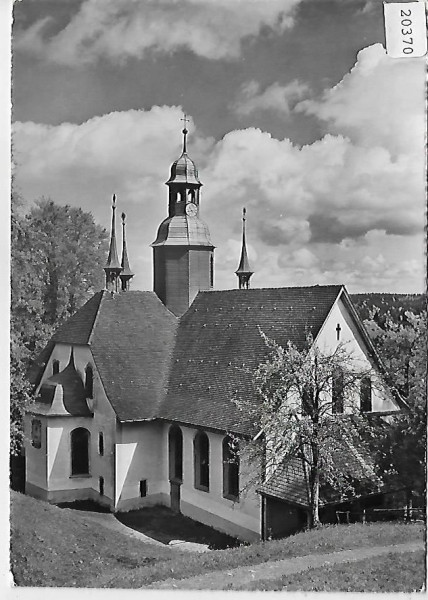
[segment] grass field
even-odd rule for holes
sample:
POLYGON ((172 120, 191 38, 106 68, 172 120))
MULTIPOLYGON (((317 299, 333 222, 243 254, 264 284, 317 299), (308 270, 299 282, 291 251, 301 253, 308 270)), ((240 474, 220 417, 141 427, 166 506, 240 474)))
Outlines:
MULTIPOLYGON (((263 542, 201 554, 188 552, 157 545, 149 544, 112 530, 93 520, 85 513, 56 507, 12 491, 11 518, 11 567, 17 586, 48 586, 137 588, 170 578, 182 579, 205 573, 309 554, 321 554, 346 549, 394 544, 424 539, 424 525, 418 524, 381 523, 328 526, 316 531, 303 532, 282 540, 263 542)), ((280 587, 267 589, 310 589, 301 587, 309 572, 293 577, 293 581, 269 583, 280 587)), ((415 573, 409 568, 411 590, 419 587, 421 570, 417 568, 415 573)), ((398 567, 388 558, 379 567, 379 574, 388 564, 385 577, 389 571, 392 579, 398 567)), ((317 581, 311 585, 323 585, 322 580, 315 574, 317 581)), ((353 571, 357 565, 340 565, 341 570, 348 566, 353 571)), ((416 559, 416 553, 411 553, 408 560, 416 559)), ((373 578, 379 578, 373 570, 373 578)), ((338 581, 342 581, 342 575, 338 575, 338 581)), ((318 589, 342 589, 330 587, 318 589)))
POLYGON ((419 551, 406 554, 394 554, 372 558, 368 562, 367 560, 323 567, 309 570, 275 580, 257 582, 247 585, 241 589, 256 591, 275 591, 352 592, 408 592, 423 591, 426 582, 425 555, 424 551, 419 551))

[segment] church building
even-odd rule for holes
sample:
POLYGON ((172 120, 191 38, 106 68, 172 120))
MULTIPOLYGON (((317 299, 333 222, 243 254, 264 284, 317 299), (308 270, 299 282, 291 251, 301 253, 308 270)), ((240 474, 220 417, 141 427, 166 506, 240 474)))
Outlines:
MULTIPOLYGON (((159 504, 246 541, 288 533, 300 528, 308 502, 301 492, 302 476, 297 465, 289 463, 263 482, 262 473, 259 488, 247 489, 248 464, 231 450, 231 436, 246 439, 257 434, 233 401, 237 394, 255 400, 251 372, 268 356, 260 330, 284 347, 290 341, 299 349, 303 349, 309 331, 318 347, 334 348, 343 341, 374 372, 380 371, 376 353, 343 285, 250 289, 251 270, 246 247, 246 209, 243 213, 242 252, 236 273, 238 282, 237 289, 214 291, 214 248, 207 225, 201 220, 200 190, 202 185, 195 164, 187 153, 187 132, 184 128, 182 154, 171 166, 168 188, 167 216, 159 227, 153 245, 154 291, 130 290, 133 275, 127 254, 125 217, 122 213, 122 253, 119 261, 116 237, 116 200, 113 196, 110 248, 105 269, 105 289, 99 291, 56 332, 35 363, 29 375, 37 396, 25 418, 26 493, 53 503, 91 499, 117 513, 159 504)), ((399 410, 399 401, 387 389, 367 383, 358 400, 361 411, 386 414, 399 410)), ((358 472, 363 460, 355 451, 352 455, 358 472)), ((346 413, 351 410, 345 400, 337 410, 346 413)))

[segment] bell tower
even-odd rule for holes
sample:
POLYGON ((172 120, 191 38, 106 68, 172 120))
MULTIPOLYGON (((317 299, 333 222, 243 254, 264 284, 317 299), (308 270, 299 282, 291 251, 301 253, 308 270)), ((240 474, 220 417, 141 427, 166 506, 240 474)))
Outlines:
MULTIPOLYGON (((178 316, 182 315, 189 307, 199 291, 207 291, 213 288, 214 249, 207 225, 199 218, 200 204, 200 189, 202 185, 199 179, 197 168, 187 153, 187 137, 188 131, 185 126, 183 130, 183 147, 181 155, 172 165, 169 179, 166 183, 169 189, 168 216, 159 227, 156 240, 152 243, 154 266, 154 291, 169 310, 178 316)), ((187 119, 185 114, 183 119, 186 126, 187 119)))

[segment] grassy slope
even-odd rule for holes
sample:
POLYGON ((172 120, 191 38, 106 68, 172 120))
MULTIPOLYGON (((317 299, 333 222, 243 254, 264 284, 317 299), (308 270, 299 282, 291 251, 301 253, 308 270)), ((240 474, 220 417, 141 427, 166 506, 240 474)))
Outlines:
POLYGON ((326 527, 320 530, 297 534, 283 540, 256 543, 249 546, 200 554, 179 551, 148 544, 108 529, 79 512, 55 507, 49 504, 12 492, 11 520, 12 524, 11 545, 11 557, 12 569, 17 585, 26 586, 117 587, 140 587, 172 577, 179 579, 213 571, 314 553, 322 553, 365 546, 386 545, 419 539, 423 538, 424 527, 418 523, 410 525, 385 523, 326 527))
POLYGON ((75 511, 68 509, 62 509, 12 491, 11 518, 11 565, 16 584, 24 586, 97 586, 97 580, 93 573, 106 572, 117 567, 124 573, 138 565, 165 560, 171 557, 174 550, 144 543, 106 528, 75 511))

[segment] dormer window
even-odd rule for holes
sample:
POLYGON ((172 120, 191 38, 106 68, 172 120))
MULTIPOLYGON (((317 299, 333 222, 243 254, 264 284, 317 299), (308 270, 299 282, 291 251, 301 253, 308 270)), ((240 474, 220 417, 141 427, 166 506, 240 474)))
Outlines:
POLYGON ((90 399, 94 398, 93 397, 93 371, 92 367, 89 363, 85 369, 85 383, 86 397, 90 399))
POLYGON ((55 375, 59 373, 60 368, 60 364, 59 360, 53 360, 52 367, 52 374, 55 375))

